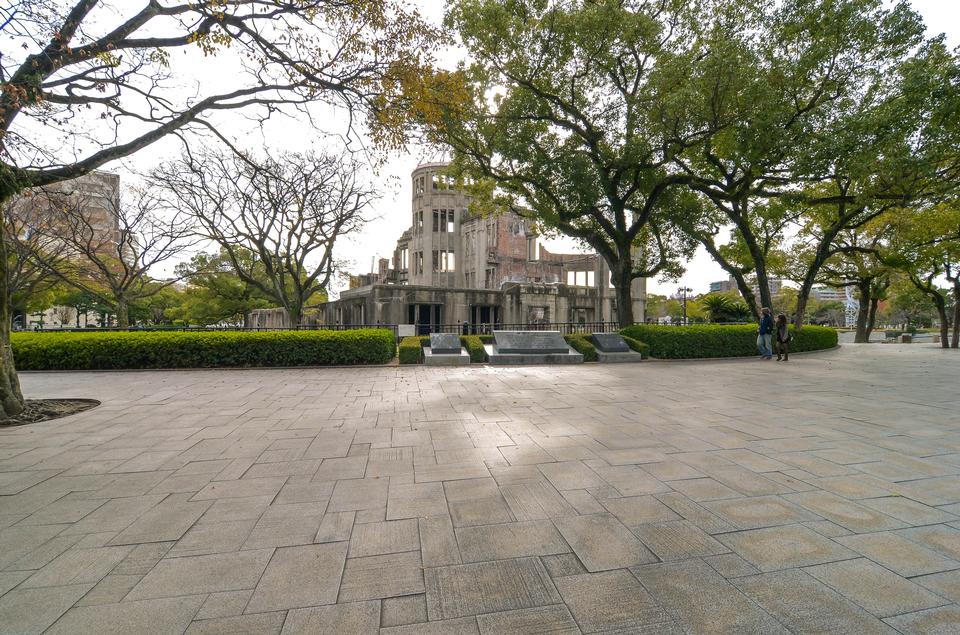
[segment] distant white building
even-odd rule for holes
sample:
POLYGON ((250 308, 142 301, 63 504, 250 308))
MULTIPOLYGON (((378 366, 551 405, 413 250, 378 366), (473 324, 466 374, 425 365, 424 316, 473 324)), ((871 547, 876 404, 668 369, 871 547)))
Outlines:
POLYGON ((811 297, 816 300, 824 302, 829 301, 834 301, 846 303, 847 299, 847 294, 845 290, 840 288, 832 287, 822 285, 820 286, 816 286, 811 289, 811 297))

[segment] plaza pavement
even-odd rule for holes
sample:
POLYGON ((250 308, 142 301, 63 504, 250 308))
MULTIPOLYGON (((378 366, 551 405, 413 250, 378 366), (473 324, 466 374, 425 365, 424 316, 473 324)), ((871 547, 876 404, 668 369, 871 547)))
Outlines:
POLYGON ((339 369, 24 374, 22 383, 30 397, 95 397, 103 406, 60 421, 0 430, 0 631, 7 633, 431 633, 946 633, 960 633, 960 353, 918 345, 864 345, 794 358, 787 364, 751 360, 572 367, 462 368, 391 367, 339 369))

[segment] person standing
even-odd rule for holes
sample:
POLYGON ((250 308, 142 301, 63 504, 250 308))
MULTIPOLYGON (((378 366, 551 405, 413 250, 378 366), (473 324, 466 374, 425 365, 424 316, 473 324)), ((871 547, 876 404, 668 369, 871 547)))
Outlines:
POLYGON ((774 328, 774 322, 769 308, 763 307, 761 313, 761 318, 758 331, 757 345, 762 359, 767 360, 772 359, 772 336, 774 328))
POLYGON ((789 361, 789 344, 792 337, 789 331, 789 327, 786 315, 781 313, 776 317, 775 331, 777 350, 777 361, 789 361))

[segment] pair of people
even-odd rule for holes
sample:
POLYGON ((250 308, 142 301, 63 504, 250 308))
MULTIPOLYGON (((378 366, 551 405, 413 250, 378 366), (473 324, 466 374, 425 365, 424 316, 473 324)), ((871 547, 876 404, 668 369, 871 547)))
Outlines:
POLYGON ((781 312, 774 323, 770 308, 764 307, 761 313, 761 318, 758 333, 757 345, 762 359, 769 360, 773 357, 772 341, 775 336, 777 347, 777 361, 789 361, 789 343, 792 337, 789 331, 787 317, 781 312))

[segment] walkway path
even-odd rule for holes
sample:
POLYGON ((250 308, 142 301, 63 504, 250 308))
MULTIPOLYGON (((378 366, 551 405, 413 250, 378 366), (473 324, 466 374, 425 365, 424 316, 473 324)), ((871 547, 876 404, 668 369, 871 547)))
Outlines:
POLYGON ((960 354, 927 346, 866 345, 776 362, 647 363, 631 366, 432 369, 422 368, 27 374, 23 385, 32 397, 96 397, 104 405, 74 418, 0 431, 0 630, 4 633, 375 633, 593 633, 958 632, 960 623, 960 354))

